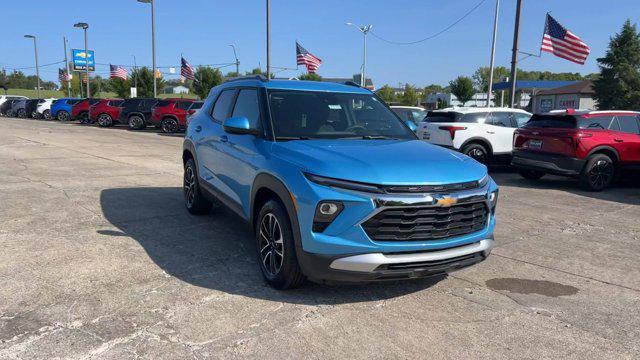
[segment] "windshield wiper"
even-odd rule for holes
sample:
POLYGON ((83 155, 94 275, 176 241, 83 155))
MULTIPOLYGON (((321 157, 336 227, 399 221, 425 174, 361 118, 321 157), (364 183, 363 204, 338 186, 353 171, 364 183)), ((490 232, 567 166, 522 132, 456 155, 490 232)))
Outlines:
POLYGON ((276 140, 281 140, 285 141, 290 140, 309 140, 312 138, 305 136, 278 136, 277 135, 276 140))
POLYGON ((398 138, 380 135, 364 135, 360 138, 367 140, 398 140, 398 138))

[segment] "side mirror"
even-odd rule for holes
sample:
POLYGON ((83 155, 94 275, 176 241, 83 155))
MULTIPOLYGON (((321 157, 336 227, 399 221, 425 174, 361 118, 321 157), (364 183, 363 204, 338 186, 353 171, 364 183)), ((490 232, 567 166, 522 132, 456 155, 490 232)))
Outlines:
POLYGON ((192 110, 188 110, 188 114, 191 115, 196 114, 194 113, 198 110, 194 109, 190 109, 192 110))
POLYGON ((414 132, 417 130, 417 126, 416 125, 413 121, 407 120, 405 120, 406 125, 414 132))
POLYGON ((247 134, 258 135, 258 130, 251 127, 249 121, 246 117, 231 117, 224 120, 223 124, 223 128, 225 132, 232 134, 247 134))

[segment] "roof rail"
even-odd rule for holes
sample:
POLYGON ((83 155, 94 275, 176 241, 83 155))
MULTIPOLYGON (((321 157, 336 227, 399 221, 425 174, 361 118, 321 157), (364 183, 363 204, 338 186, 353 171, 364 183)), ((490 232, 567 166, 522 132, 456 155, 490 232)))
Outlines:
POLYGON ((353 81, 347 80, 349 81, 345 81, 344 84, 350 86, 360 87, 361 86, 353 81))
POLYGON ((264 75, 260 74, 257 75, 243 76, 230 79, 225 82, 229 82, 246 80, 258 80, 262 82, 266 82, 268 81, 266 77, 264 75))

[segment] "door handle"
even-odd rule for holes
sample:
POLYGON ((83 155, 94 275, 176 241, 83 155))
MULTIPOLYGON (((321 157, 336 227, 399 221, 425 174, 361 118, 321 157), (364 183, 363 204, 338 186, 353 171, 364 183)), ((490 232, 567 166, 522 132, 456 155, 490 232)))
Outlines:
POLYGON ((196 132, 200 132, 202 130, 202 126, 199 125, 194 128, 194 129, 196 132))
POLYGON ((226 135, 222 135, 220 138, 220 141, 225 143, 228 142, 228 137, 226 135))
POLYGON ((625 140, 621 139, 616 138, 616 139, 613 140, 616 142, 622 142, 625 140))
POLYGON ((495 134, 495 132, 491 131, 485 131, 489 134, 495 134))

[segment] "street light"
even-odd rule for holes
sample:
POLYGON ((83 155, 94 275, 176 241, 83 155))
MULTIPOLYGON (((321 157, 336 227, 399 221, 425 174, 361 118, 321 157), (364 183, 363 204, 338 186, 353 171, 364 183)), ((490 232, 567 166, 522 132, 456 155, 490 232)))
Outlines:
POLYGON ((40 98, 40 82, 39 69, 38 58, 37 45, 36 36, 32 35, 24 35, 25 38, 28 38, 33 39, 35 56, 36 73, 37 79, 37 97, 40 98))
POLYGON ((154 8, 155 0, 137 0, 138 2, 143 3, 147 3, 151 5, 151 21, 152 43, 152 63, 153 79, 154 97, 157 97, 157 85, 156 72, 155 37, 155 10, 154 8))
MULTIPOLYGON (((89 26, 88 23, 79 22, 79 23, 74 24, 74 27, 78 28, 82 28, 84 31, 85 53, 85 59, 86 81, 87 79, 86 88, 86 94, 87 98, 91 97, 90 85, 89 76, 89 54, 88 49, 87 30, 89 26)), ((81 78, 80 80, 80 84, 82 82, 81 78)))
POLYGON ((236 50, 234 44, 229 44, 228 46, 232 47, 234 55, 235 60, 236 70, 237 76, 240 76, 239 69, 239 67, 240 63, 236 53, 236 50))
POLYGON ((350 22, 347 22, 346 25, 356 27, 363 35, 363 59, 360 83, 361 88, 366 86, 365 76, 366 68, 366 41, 367 35, 370 31, 372 27, 372 25, 367 25, 359 26, 354 24, 350 22))

